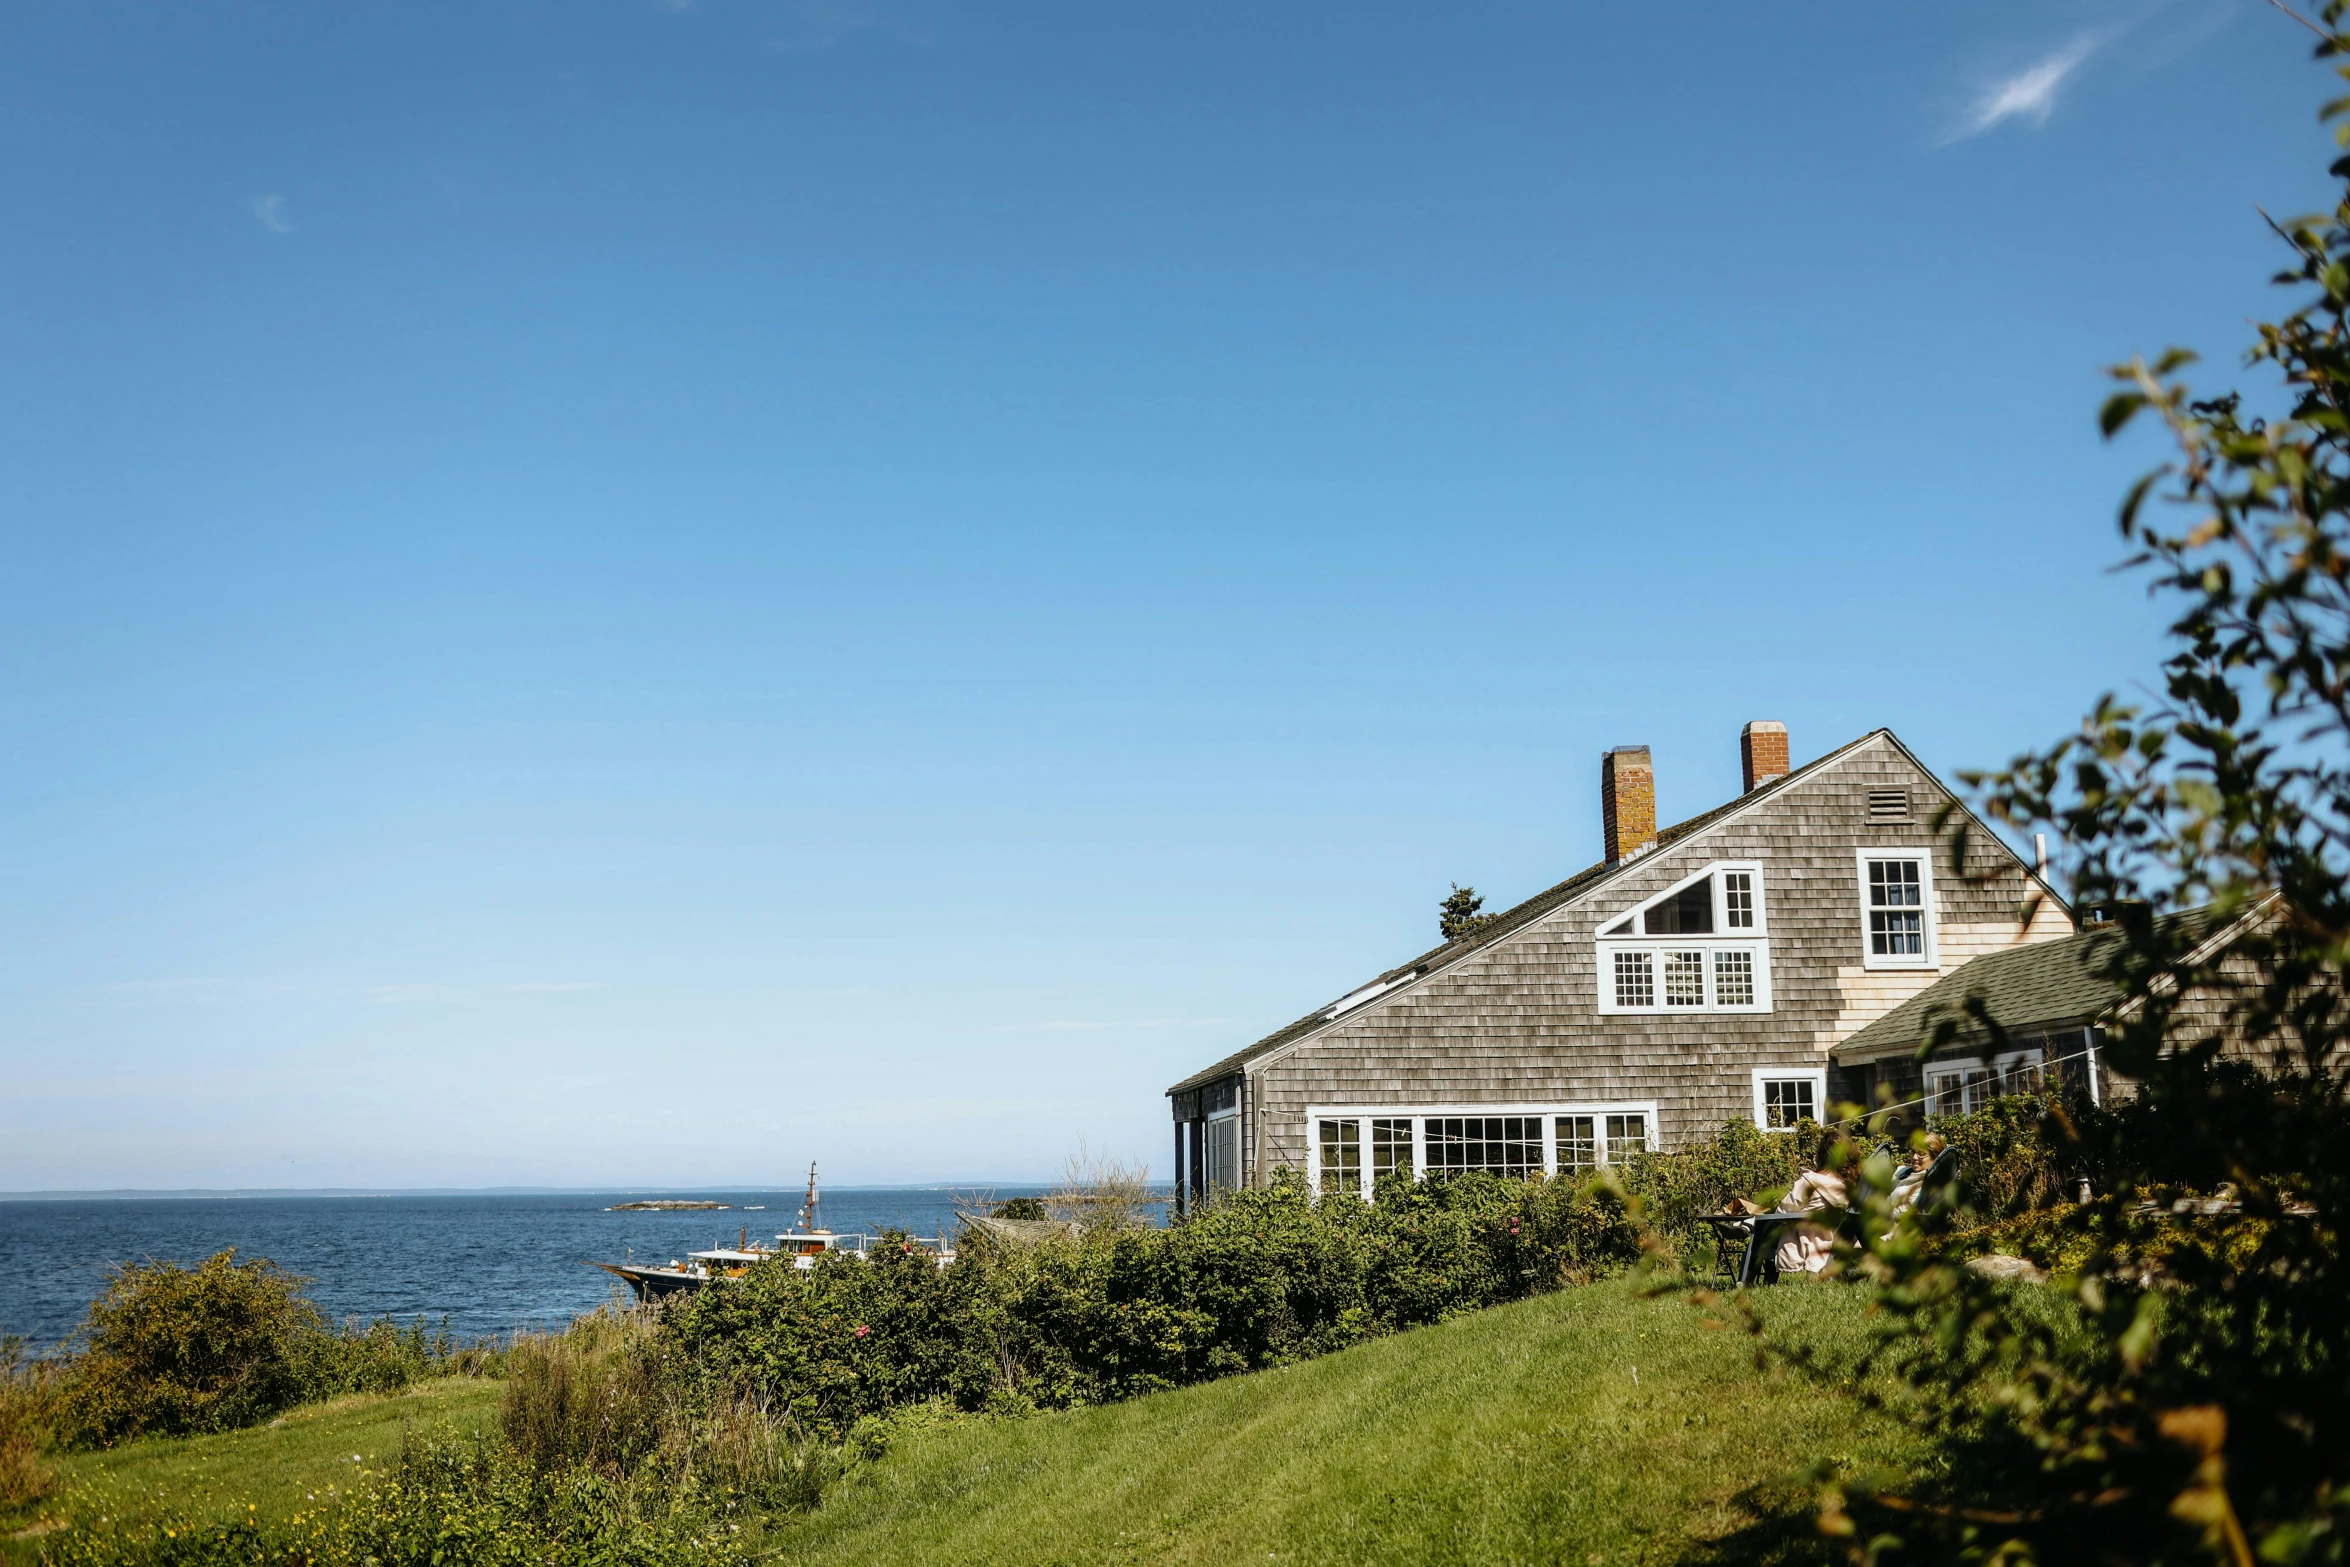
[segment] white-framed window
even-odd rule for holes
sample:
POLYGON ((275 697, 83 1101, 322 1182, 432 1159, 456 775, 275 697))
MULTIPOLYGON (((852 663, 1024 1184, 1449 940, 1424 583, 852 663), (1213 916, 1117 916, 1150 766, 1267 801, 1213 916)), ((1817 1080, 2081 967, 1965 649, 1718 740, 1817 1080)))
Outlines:
POLYGON ((1576 1174, 1598 1167, 1600 1146, 1597 1117, 1586 1114, 1553 1117, 1555 1169, 1558 1173, 1576 1174))
POLYGON ((1433 1176, 1477 1172, 1522 1178, 1546 1170, 1542 1117, 1536 1115, 1432 1116, 1423 1121, 1424 1172, 1433 1176))
POLYGON ((1352 1119, 1325 1119, 1320 1121, 1319 1178, 1317 1190, 1326 1193, 1336 1190, 1360 1191, 1362 1184, 1362 1161, 1363 1123, 1352 1119))
POLYGON ((1821 1122, 1825 1106, 1826 1071, 1821 1067, 1760 1067, 1753 1071, 1753 1114, 1755 1125, 1762 1130, 1793 1130, 1801 1121, 1821 1122))
POLYGON ((1656 1109, 1652 1102, 1594 1104, 1441 1105, 1400 1107, 1309 1107, 1307 1114, 1308 1183, 1317 1194, 1340 1192, 1372 1197, 1381 1178, 1393 1174, 1422 1179, 1477 1172, 1508 1176, 1573 1174, 1622 1160, 1656 1145, 1656 1109))
POLYGON ((2000 1053, 1987 1063, 1980 1057, 1948 1058, 1928 1063, 1924 1072, 1928 1115, 1968 1114, 1983 1110, 1995 1097, 2038 1092, 2045 1082, 2045 1050, 2035 1047, 2000 1053))
POLYGON ((1715 862, 1628 910, 1603 920, 1597 940, 1600 1013, 1604 1014, 1670 1012, 1762 1012, 1770 1010, 1769 957, 1761 868, 1750 862, 1715 862))
POLYGON ((1608 1114, 1602 1118, 1604 1137, 1601 1150, 1603 1162, 1614 1163, 1649 1149, 1649 1130, 1653 1120, 1652 1112, 1635 1111, 1608 1114))
POLYGON ((1938 953, 1930 851, 1922 849, 1863 849, 1856 852, 1860 896, 1861 938, 1864 967, 1872 969, 1931 969, 1938 965, 1938 953))

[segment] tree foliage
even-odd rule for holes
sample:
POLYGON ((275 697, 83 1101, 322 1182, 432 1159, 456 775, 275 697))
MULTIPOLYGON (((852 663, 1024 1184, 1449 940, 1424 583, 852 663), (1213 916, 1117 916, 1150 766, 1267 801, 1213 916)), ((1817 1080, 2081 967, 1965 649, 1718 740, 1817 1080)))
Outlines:
MULTIPOLYGON (((2182 350, 2120 366, 2100 423, 2108 437, 2153 420, 2175 454, 2127 493, 2118 518, 2132 565, 2176 611, 2154 703, 2100 699, 2076 735, 1969 781, 1996 822, 2057 830, 2079 904, 2111 921, 2101 962, 2132 1000, 2106 1034, 2109 1064, 2142 1085, 2136 1102, 2112 1117, 2049 1116, 2044 1135, 2099 1180, 2096 1197, 2067 1219, 2076 1270, 2052 1290, 2000 1284, 1960 1267, 1941 1233, 1977 1221, 1962 1207, 1897 1225, 1880 1205, 1848 1265, 1880 1280, 1922 1419, 1949 1443, 1948 1483, 1933 1493, 1870 1500, 1828 1486, 1821 1525, 1850 1539, 1856 1558, 2151 1562, 2340 1562, 2350 1521, 2350 1282, 2340 1246, 2350 1203, 2350 1114, 2345 1114, 2344 966, 2350 952, 2350 302, 2350 156, 2331 166, 2344 191, 2333 213, 2272 225, 2293 259, 2275 280, 2299 294, 2289 315, 2259 326, 2245 366, 2281 382, 2282 398, 2192 391, 2182 350), (2183 1198, 2195 1219, 2167 1218, 2183 1198)), ((2321 57, 2350 54, 2335 0, 2321 57)), ((1964 862, 1963 827, 1949 834, 1953 868, 1964 862)))
POLYGON ((1473 888, 1454 883, 1449 894, 1440 904, 1439 917, 1440 931, 1445 941, 1457 941, 1473 935, 1492 924, 1498 916, 1481 913, 1484 899, 1473 888))

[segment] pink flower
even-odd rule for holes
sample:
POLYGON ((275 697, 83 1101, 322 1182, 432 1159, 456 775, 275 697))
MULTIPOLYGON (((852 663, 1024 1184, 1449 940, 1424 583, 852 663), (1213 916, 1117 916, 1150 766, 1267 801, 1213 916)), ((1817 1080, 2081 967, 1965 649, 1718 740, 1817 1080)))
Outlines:
POLYGON ((860 1324, 854 1328, 854 1337, 862 1339, 868 1336, 869 1330, 868 1325, 860 1324))

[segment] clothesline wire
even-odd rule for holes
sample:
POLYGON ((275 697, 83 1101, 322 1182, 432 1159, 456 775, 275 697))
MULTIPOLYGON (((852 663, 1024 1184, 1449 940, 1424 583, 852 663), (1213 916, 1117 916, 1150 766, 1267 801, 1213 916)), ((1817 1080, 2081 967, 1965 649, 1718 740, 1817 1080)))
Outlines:
MULTIPOLYGON (((1933 1096, 1928 1095, 1883 1106, 1864 1115, 1823 1123, 1823 1130, 1863 1124, 1877 1115, 1929 1103, 1933 1096)), ((2049 1068, 2071 1061, 2094 1056, 2094 1046, 2036 1064, 2043 1073, 2049 1068)))

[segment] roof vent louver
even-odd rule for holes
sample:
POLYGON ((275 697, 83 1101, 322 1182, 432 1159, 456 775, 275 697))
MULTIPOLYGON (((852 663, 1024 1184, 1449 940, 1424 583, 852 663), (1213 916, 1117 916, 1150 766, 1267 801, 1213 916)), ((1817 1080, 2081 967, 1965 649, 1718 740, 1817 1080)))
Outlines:
POLYGON ((1867 814, 1869 819, 1877 821, 1907 821, 1911 814, 1909 794, 1905 788, 1875 788, 1869 790, 1867 796, 1867 814))

